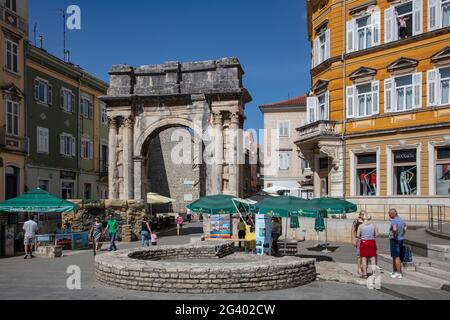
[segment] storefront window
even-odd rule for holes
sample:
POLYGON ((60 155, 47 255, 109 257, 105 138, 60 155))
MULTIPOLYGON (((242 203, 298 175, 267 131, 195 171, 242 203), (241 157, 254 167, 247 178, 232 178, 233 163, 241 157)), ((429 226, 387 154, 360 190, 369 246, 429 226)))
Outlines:
POLYGON ((417 193, 417 153, 416 149, 412 149, 408 150, 394 151, 393 153, 394 157, 394 195, 416 195, 417 193))
POLYGON ((436 195, 450 195, 450 147, 445 148, 437 148, 436 153, 437 153, 436 174, 436 195))
POLYGON ((74 197, 74 183, 72 182, 61 182, 61 195, 63 199, 73 199, 74 197))
POLYGON ((377 181, 376 158, 376 153, 372 153, 370 154, 365 154, 357 155, 356 168, 356 194, 359 196, 375 196, 377 191, 377 181))

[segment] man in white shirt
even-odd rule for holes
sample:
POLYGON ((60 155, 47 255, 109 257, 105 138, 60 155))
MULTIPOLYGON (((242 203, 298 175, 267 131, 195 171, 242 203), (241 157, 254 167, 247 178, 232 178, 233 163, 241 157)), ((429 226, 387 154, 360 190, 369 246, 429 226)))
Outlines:
POLYGON ((30 215, 28 221, 24 223, 23 227, 24 237, 25 256, 24 259, 27 259, 28 255, 30 255, 30 258, 34 258, 33 253, 32 255, 35 238, 34 240, 37 231, 38 233, 38 228, 37 224, 34 220, 34 216, 30 215))

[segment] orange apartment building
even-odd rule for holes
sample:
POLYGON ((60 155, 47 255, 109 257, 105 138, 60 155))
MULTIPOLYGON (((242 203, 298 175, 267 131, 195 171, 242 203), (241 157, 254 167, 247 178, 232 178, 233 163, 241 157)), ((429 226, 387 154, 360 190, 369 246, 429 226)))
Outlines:
POLYGON ((308 32, 312 50, 311 91, 307 100, 307 123, 297 129, 298 137, 296 143, 301 157, 311 162, 314 175, 314 196, 345 197, 376 214, 385 214, 390 206, 395 206, 404 214, 409 214, 411 219, 426 220, 427 205, 450 205, 450 0, 307 0, 308 32))

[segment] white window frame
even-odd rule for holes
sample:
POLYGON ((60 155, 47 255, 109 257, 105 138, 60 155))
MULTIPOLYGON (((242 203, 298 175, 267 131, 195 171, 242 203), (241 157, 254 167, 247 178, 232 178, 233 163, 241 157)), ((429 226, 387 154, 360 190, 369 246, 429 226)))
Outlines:
POLYGON ((19 114, 20 110, 20 104, 17 102, 7 99, 6 101, 5 99, 5 104, 6 108, 5 109, 6 117, 5 121, 6 125, 6 132, 8 135, 19 136, 20 122, 19 114), (13 123, 9 123, 9 116, 11 116, 12 122, 13 123), (9 112, 8 107, 11 106, 11 112, 9 112))
POLYGON ((93 143, 91 139, 83 138, 81 140, 81 149, 80 154, 82 159, 88 160, 92 160, 93 158, 93 143))
POLYGON ((81 100, 80 106, 81 108, 81 114, 83 118, 88 119, 93 119, 94 116, 93 111, 93 104, 92 100, 89 96, 85 95, 82 95, 81 100))
POLYGON ((60 154, 67 157, 75 157, 76 155, 76 141, 74 136, 70 134, 66 133, 62 133, 61 135, 60 133, 60 154))
POLYGON ((49 129, 47 128, 37 126, 37 153, 49 154, 49 129), (42 142, 41 138, 45 139, 42 142), (43 135, 41 135, 41 133, 46 133, 43 135))
POLYGON ((321 32, 317 34, 316 38, 314 40, 314 67, 320 64, 330 58, 330 29, 326 29, 321 32))
POLYGON ((329 99, 329 92, 327 91, 316 96, 310 97, 307 98, 307 108, 306 123, 309 124, 318 121, 324 120, 328 121, 330 116, 329 99), (321 114, 320 110, 323 105, 324 107, 324 116, 323 120, 320 116, 321 114), (324 101, 325 102, 321 103, 320 104, 319 99, 323 97, 324 101))
POLYGON ((49 81, 39 77, 36 77, 34 81, 34 97, 37 102, 38 103, 47 106, 52 104, 52 86, 49 81), (44 86, 44 100, 41 100, 40 93, 40 85, 44 86))
POLYGON ((397 15, 395 15, 396 7, 404 5, 411 1, 412 10, 411 12, 412 20, 412 35, 409 35, 409 37, 417 35, 423 33, 423 0, 413 0, 400 3, 391 6, 384 11, 385 26, 384 37, 386 43, 399 40, 397 15))
POLYGON ((329 120, 329 95, 328 91, 318 95, 317 99, 318 99, 316 115, 317 115, 317 119, 318 121, 323 120, 329 120), (323 111, 324 117, 321 117, 321 109, 323 105, 324 113, 323 111), (320 99, 323 98, 323 103, 320 102, 320 99))
MULTIPOLYGON (((381 44, 380 37, 380 26, 381 16, 380 11, 373 11, 366 15, 359 17, 353 19, 347 22, 347 47, 346 49, 347 53, 366 49, 374 47, 381 44), (371 32, 371 42, 369 47, 364 46, 364 48, 359 48, 359 29, 364 29, 362 28, 366 29, 366 36, 369 29, 371 32), (358 28, 357 21, 364 18, 370 18, 370 24, 361 28, 358 28)), ((365 45, 367 42, 365 40, 365 45)))
MULTIPOLYGON (((374 148, 370 148, 363 150, 359 149, 353 150, 349 150, 350 160, 350 196, 358 196, 356 193, 356 185, 357 179, 356 175, 357 167, 357 156, 365 154, 376 153, 376 177, 377 181, 376 190, 376 196, 381 196, 381 186, 380 182, 381 174, 381 159, 380 161, 381 150, 379 146, 374 148)), ((363 195, 358 197, 364 197, 363 195)), ((370 196, 373 197, 375 196, 370 196)))
POLYGON ((290 168, 290 154, 289 152, 279 151, 279 156, 278 167, 280 171, 288 171, 290 168))
POLYGON ((278 137, 281 138, 289 138, 290 136, 290 121, 288 120, 278 120, 277 123, 278 133, 278 137), (285 131, 287 132, 284 132, 285 131))
POLYGON ((445 27, 449 27, 443 25, 443 6, 449 3, 450 3, 450 1, 448 0, 428 0, 427 11, 428 9, 428 31, 431 31, 445 27))
POLYGON ((401 146, 397 145, 386 145, 386 159, 387 169, 386 176, 387 186, 386 184, 387 190, 387 196, 401 197, 405 197, 405 195, 393 195, 394 187, 394 157, 393 155, 394 151, 399 151, 407 149, 416 149, 417 154, 416 155, 416 162, 417 170, 416 168, 417 178, 417 190, 415 195, 411 195, 408 197, 421 196, 421 184, 422 180, 421 171, 421 157, 422 143, 406 145, 401 146))
POLYGON ((73 113, 75 110, 74 111, 75 101, 75 96, 72 90, 62 87, 61 90, 61 109, 65 112, 69 113, 73 113), (66 104, 66 97, 70 97, 70 101, 69 105, 66 104))
POLYGON ((15 0, 6 0, 5 3, 5 7, 9 10, 15 12, 17 12, 17 1, 15 0), (9 2, 9 6, 8 4, 9 2))
POLYGON ((4 63, 5 69, 9 72, 16 74, 18 74, 19 70, 19 44, 16 42, 10 39, 6 38, 5 40, 4 63), (11 64, 9 67, 8 64, 8 56, 11 60, 11 64), (11 49, 9 51, 8 49, 8 45, 10 45, 11 49), (15 48, 15 53, 14 51, 15 48))
POLYGON ((393 113, 410 112, 414 110, 422 107, 422 73, 420 72, 400 75, 390 78, 384 80, 384 99, 385 113, 393 113), (401 86, 404 90, 405 96, 404 94, 405 104, 406 102, 406 90, 408 87, 412 87, 412 105, 410 109, 406 109, 406 104, 404 110, 398 110, 397 101, 397 89, 399 89, 396 85, 395 79, 406 76, 411 76, 412 80, 411 85, 401 86), (388 100, 391 103, 387 103, 388 100))
POLYGON ((346 114, 348 119, 355 118, 359 118, 370 117, 379 114, 379 83, 378 79, 373 81, 367 82, 346 87, 347 103, 347 110, 346 114), (367 96, 371 96, 372 101, 371 112, 369 115, 367 112, 367 106, 363 109, 365 110, 364 114, 359 114, 359 96, 364 95, 367 100, 367 96), (360 94, 357 88, 364 85, 370 85, 371 87, 370 92, 362 93, 360 94))
POLYGON ((107 108, 105 103, 104 102, 100 102, 101 114, 101 124, 104 125, 108 125, 107 108))
POLYGON ((355 25, 355 30, 357 41, 357 50, 362 50, 367 49, 373 46, 373 34, 372 19, 371 15, 367 15, 367 16, 356 18, 355 25), (359 35, 360 31, 364 31, 364 47, 360 47, 359 35), (367 25, 362 27, 358 27, 358 21, 363 19, 367 19, 369 20, 367 25), (368 47, 367 44, 368 32, 370 32, 370 44, 368 47))

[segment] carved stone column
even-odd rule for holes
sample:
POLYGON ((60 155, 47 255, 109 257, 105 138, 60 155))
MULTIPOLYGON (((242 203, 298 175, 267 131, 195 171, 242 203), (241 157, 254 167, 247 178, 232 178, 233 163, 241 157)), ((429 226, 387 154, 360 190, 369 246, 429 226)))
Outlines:
POLYGON ((116 151, 117 137, 117 122, 116 118, 112 117, 108 117, 109 136, 108 159, 108 187, 109 199, 118 199, 118 191, 116 182, 117 174, 117 160, 116 155, 117 155, 116 151))
POLYGON ((143 184, 142 177, 142 170, 143 162, 144 158, 140 156, 137 156, 133 158, 134 164, 134 199, 138 200, 143 199, 144 199, 142 193, 142 182, 143 184))
POLYGON ((217 193, 223 193, 223 156, 224 156, 223 152, 224 148, 223 137, 223 118, 221 112, 215 112, 213 115, 214 119, 215 139, 215 153, 214 162, 215 160, 214 167, 215 167, 214 172, 215 184, 217 193))
POLYGON ((125 117, 123 121, 123 166, 124 170, 123 171, 124 195, 126 199, 134 199, 134 194, 133 171, 134 167, 133 158, 133 119, 130 117, 125 117))
POLYGON ((230 115, 230 124, 229 128, 230 132, 230 139, 229 143, 230 143, 229 175, 229 190, 231 195, 239 196, 239 185, 240 177, 238 159, 239 158, 237 152, 238 151, 239 139, 240 117, 238 112, 232 112, 230 115))

